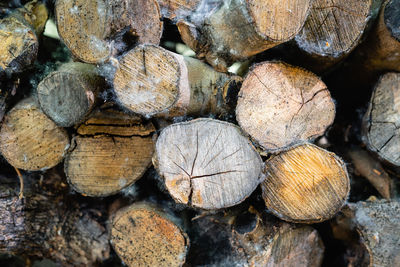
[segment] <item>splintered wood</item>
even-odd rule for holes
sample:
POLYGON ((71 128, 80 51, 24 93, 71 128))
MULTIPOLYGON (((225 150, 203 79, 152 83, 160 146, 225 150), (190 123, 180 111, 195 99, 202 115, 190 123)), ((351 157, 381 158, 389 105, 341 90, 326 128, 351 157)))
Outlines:
POLYGON ((381 77, 377 84, 372 96, 369 107, 364 117, 363 134, 365 143, 370 150, 377 153, 379 156, 387 162, 396 166, 400 166, 400 74, 396 73, 387 73, 381 77))
POLYGON ((164 129, 161 133, 156 143, 155 160, 154 164, 158 170, 166 189, 177 202, 200 208, 212 210, 232 206, 241 202, 252 193, 259 183, 262 163, 260 158, 247 139, 238 128, 229 123, 210 119, 198 119, 192 121, 174 124, 164 129))
POLYGON ((147 116, 155 115, 169 117, 187 115, 218 114, 227 113, 233 110, 234 103, 231 99, 236 95, 242 79, 240 77, 217 72, 209 66, 198 60, 170 52, 158 46, 152 45, 140 45, 123 56, 119 63, 119 67, 115 73, 114 84, 114 89, 121 104, 132 112, 147 116))
POLYGON ((311 144, 304 144, 290 149, 279 154, 266 161, 265 172, 266 177, 262 183, 263 198, 268 209, 272 211, 277 216, 285 220, 295 222, 309 223, 320 222, 331 218, 338 212, 345 202, 348 196, 350 188, 349 179, 345 165, 337 156, 311 144))
POLYGON ((189 240, 187 236, 178 225, 173 222, 167 214, 159 210, 152 205, 144 203, 136 203, 117 212, 112 220, 111 237, 111 242, 116 252, 128 266, 181 266, 184 264, 189 245, 189 240))
POLYGON ((114 49, 112 40, 117 38, 118 33, 127 33, 132 40, 135 35, 140 43, 151 43, 158 44, 161 37, 163 24, 160 18, 160 12, 158 4, 155 0, 119 0, 115 1, 107 0, 57 0, 55 7, 55 13, 57 21, 57 29, 61 37, 74 56, 83 61, 89 63, 102 63, 107 61, 112 54, 114 49))
POLYGON ((70 145, 69 138, 66 131, 58 126, 41 111, 37 103, 32 99, 26 99, 19 103, 6 114, 5 118, 0 131, 0 151, 10 164, 17 168, 25 170, 34 171, 51 168, 61 162, 70 145))
POLYGON ((85 195, 94 196, 106 196, 118 193, 122 189, 130 185, 140 178, 151 164, 151 158, 153 154, 153 145, 152 135, 154 129, 150 122, 144 126, 140 119, 136 117, 125 115, 120 112, 106 111, 98 112, 82 126, 77 129, 80 135, 75 137, 72 142, 75 147, 67 156, 64 163, 65 173, 70 184, 75 190, 85 195))
POLYGON ((303 69, 278 62, 265 62, 255 66, 246 77, 239 93, 236 111, 236 118, 240 126, 244 130, 266 151, 277 151, 294 144, 314 139, 324 133, 328 126, 332 125, 335 115, 335 106, 326 85, 316 75, 303 69))

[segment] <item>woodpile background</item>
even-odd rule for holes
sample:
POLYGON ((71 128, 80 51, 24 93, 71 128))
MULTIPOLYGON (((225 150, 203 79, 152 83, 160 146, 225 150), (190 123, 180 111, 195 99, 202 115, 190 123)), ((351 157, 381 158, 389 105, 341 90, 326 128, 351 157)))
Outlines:
POLYGON ((0 3, 0 266, 345 266, 400 266, 400 72, 400 0, 92 0, 5 0, 0 3))

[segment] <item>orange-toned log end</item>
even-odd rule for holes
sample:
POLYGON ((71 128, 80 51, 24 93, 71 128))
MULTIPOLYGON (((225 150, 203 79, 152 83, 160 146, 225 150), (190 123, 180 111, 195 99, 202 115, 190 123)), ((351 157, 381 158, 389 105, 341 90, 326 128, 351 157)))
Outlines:
POLYGON ((378 156, 386 162, 396 167, 400 167, 400 73, 387 73, 382 75, 375 88, 371 98, 368 110, 364 116, 363 127, 363 137, 368 149, 378 154, 378 156))
POLYGON ((168 217, 168 215, 158 210, 149 204, 141 203, 134 204, 117 212, 112 220, 111 235, 111 243, 114 249, 123 262, 129 266, 181 266, 184 264, 189 244, 189 240, 185 232, 168 217))
POLYGON ((112 110, 97 111, 83 124, 79 127, 77 131, 80 135, 74 138, 75 148, 67 155, 64 166, 68 182, 76 191, 89 196, 106 196, 118 193, 122 189, 130 185, 140 178, 151 164, 151 160, 154 149, 154 145, 152 135, 155 131, 154 126, 150 123, 144 124, 138 117, 132 116, 116 111, 112 110))
POLYGON ((0 152, 10 164, 17 168, 30 171, 34 171, 51 168, 61 162, 70 144, 68 135, 65 130, 59 127, 41 111, 37 103, 30 99, 26 99, 18 104, 6 114, 0 133, 0 152))
POLYGON ((335 115, 335 105, 326 86, 321 79, 309 71, 280 62, 265 62, 255 66, 246 77, 240 90, 236 110, 236 118, 241 128, 249 134, 261 147, 267 151, 277 151, 294 144, 312 140, 322 135, 333 122, 335 115))
POLYGON ((162 16, 166 18, 172 19, 177 18, 181 18, 188 15, 196 10, 196 8, 200 5, 202 1, 200 0, 176 0, 172 1, 168 0, 158 0, 158 2, 160 6, 162 16))
POLYGON ((320 222, 331 218, 339 211, 345 202, 349 193, 350 186, 348 174, 345 165, 336 155, 314 145, 310 144, 302 144, 274 156, 266 162, 265 171, 266 178, 262 183, 263 198, 268 209, 272 211, 277 216, 287 221, 302 223, 311 223, 320 222))
POLYGON ((262 166, 261 158, 252 146, 250 142, 235 125, 226 122, 210 119, 198 119, 187 122, 173 124, 163 129, 157 141, 154 163, 167 190, 177 203, 181 203, 198 208, 212 210, 229 207, 244 201, 255 189, 259 183, 262 166))

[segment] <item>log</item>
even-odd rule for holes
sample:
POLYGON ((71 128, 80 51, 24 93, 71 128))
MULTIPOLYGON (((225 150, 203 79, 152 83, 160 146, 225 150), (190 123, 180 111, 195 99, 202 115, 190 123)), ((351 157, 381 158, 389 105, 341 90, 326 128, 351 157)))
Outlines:
POLYGON ((126 44, 122 40, 118 40, 119 36, 126 34, 131 41, 136 37, 139 43, 150 43, 159 44, 163 28, 163 24, 160 18, 160 12, 158 4, 155 0, 79 0, 58 0, 55 5, 55 13, 58 32, 61 38, 75 57, 84 62, 89 63, 103 63, 109 60, 110 57, 116 53, 113 49, 126 48, 126 44))
POLYGON ((119 67, 114 76, 114 90, 119 101, 124 107, 133 112, 146 116, 152 116, 158 114, 165 117, 188 115, 217 114, 229 113, 235 104, 235 97, 242 78, 217 72, 209 66, 198 60, 173 53, 154 45, 140 45, 124 55, 119 62, 119 67))
POLYGON ((248 140, 237 127, 229 123, 212 119, 199 119, 191 121, 173 124, 163 129, 157 141, 153 163, 161 177, 162 184, 176 202, 203 209, 212 210, 229 207, 240 203, 252 193, 259 183, 262 164, 261 159, 248 140))
POLYGON ((38 51, 39 44, 38 35, 40 35, 48 18, 48 12, 44 4, 36 0, 28 3, 22 8, 17 9, 9 15, 0 20, 0 76, 4 75, 8 76, 16 73, 20 73, 32 65, 36 58, 38 51))
POLYGON ((359 148, 353 148, 348 151, 348 154, 351 159, 355 169, 359 174, 367 179, 374 187, 379 193, 383 198, 390 199, 393 195, 393 185, 390 177, 379 162, 369 155, 366 151, 359 148))
POLYGON ((37 88, 38 99, 42 110, 49 117, 58 125, 62 127, 70 127, 82 122, 94 107, 98 94, 105 86, 105 81, 97 72, 96 68, 92 65, 82 63, 74 62, 63 64, 58 70, 51 73, 44 78, 39 84, 37 88))
MULTIPOLYGON (((235 219, 231 241, 235 249, 242 252, 241 257, 245 257, 248 266, 303 266, 316 267, 321 266, 325 249, 321 238, 316 230, 308 226, 297 226, 275 220, 267 216, 262 217, 262 214, 256 214, 255 218, 256 222, 251 224, 253 227, 248 224, 247 230, 243 231, 243 225, 238 229, 236 221, 243 220, 245 216, 251 215, 251 212, 247 212, 239 215, 235 219)), ((248 210, 254 212, 251 208, 248 210)))
POLYGON ((349 203, 345 214, 346 222, 352 230, 357 230, 360 236, 359 242, 366 248, 369 254, 369 266, 399 266, 400 262, 400 241, 398 234, 400 231, 400 206, 399 202, 382 200, 380 201, 369 201, 365 202, 349 203))
POLYGON ((271 215, 264 213, 261 214, 251 206, 246 210, 236 211, 236 207, 216 214, 211 214, 195 219, 192 223, 192 230, 195 234, 191 240, 191 249, 188 256, 188 261, 196 266, 305 266, 316 267, 321 265, 324 254, 324 245, 317 231, 309 226, 298 226, 289 224, 278 220, 271 215))
POLYGON ((352 1, 340 0, 330 1, 332 0, 317 0, 313 2, 310 13, 301 31, 295 38, 296 43, 303 55, 299 59, 299 54, 296 54, 297 60, 303 64, 300 64, 313 72, 322 73, 328 70, 348 56, 356 47, 367 34, 379 11, 382 0, 369 0, 365 1, 361 0, 352 1))
POLYGON ((362 130, 363 139, 368 149, 374 152, 382 159, 386 162, 396 167, 400 167, 400 74, 396 73, 387 73, 381 76, 373 92, 368 109, 363 118, 363 132, 362 130))
POLYGON ((187 21, 180 20, 177 24, 183 41, 193 50, 194 50, 199 58, 203 58, 216 69, 220 71, 226 72, 228 67, 234 62, 244 60, 251 56, 266 50, 291 39, 300 31, 303 26, 309 11, 312 1, 307 0, 283 1, 239 0, 234 0, 221 3, 208 14, 204 14, 193 18, 200 17, 199 21, 195 21, 191 20, 187 21))
POLYGON ((117 212, 111 221, 110 241, 114 249, 123 262, 129 266, 182 266, 185 262, 186 254, 188 250, 189 243, 189 239, 187 235, 171 216, 153 205, 146 203, 135 203, 117 212))
POLYGON ((77 129, 78 135, 74 137, 72 142, 75 146, 71 152, 67 155, 64 164, 64 169, 68 182, 74 190, 84 195, 96 197, 115 194, 132 184, 142 176, 151 164, 151 159, 154 149, 154 145, 152 135, 155 130, 151 123, 144 123, 140 118, 126 115, 121 112, 106 110, 98 111, 82 125, 77 129))
POLYGON ((52 170, 45 173, 43 179, 29 175, 24 175, 25 188, 24 193, 24 199, 18 199, 18 178, 10 176, 6 177, 0 175, 0 253, 53 259, 60 266, 92 266, 109 258, 110 248, 105 220, 100 217, 106 212, 105 205, 97 202, 95 205, 83 202, 75 196, 68 196, 68 188, 62 181, 62 177, 52 170))
POLYGON ((168 0, 158 0, 162 16, 162 17, 170 19, 177 19, 185 17, 189 15, 194 12, 197 8, 202 8, 203 6, 206 1, 200 0, 176 0, 172 1, 168 0))
POLYGON ((349 194, 350 184, 346 168, 342 160, 338 158, 335 154, 311 144, 305 144, 296 146, 273 157, 265 162, 265 166, 264 173, 267 175, 261 185, 263 191, 262 195, 266 205, 269 210, 281 219, 292 222, 301 223, 311 223, 320 222, 332 218, 341 208, 344 204, 349 194))
POLYGON ((70 145, 70 141, 67 132, 63 129, 59 127, 41 111, 39 106, 35 100, 29 98, 20 102, 6 114, 0 132, 0 152, 9 163, 13 166, 20 169, 31 171, 43 170, 51 168, 61 162, 70 145))
POLYGON ((258 145, 264 150, 268 152, 275 152, 286 148, 294 144, 313 140, 317 137, 322 135, 333 122, 335 115, 335 106, 326 85, 316 75, 303 69, 280 62, 263 62, 255 66, 246 77, 240 90, 237 103, 236 112, 236 119, 243 130, 247 132, 258 145))

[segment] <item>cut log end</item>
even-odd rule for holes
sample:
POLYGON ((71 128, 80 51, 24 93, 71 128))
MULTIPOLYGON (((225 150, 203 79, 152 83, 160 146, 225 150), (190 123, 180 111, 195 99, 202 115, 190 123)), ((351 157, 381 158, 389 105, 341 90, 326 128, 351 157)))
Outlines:
POLYGON ((1 72, 11 73, 17 73, 22 71, 33 63, 36 58, 39 44, 38 39, 35 33, 30 27, 19 20, 15 17, 10 16, 0 20, 0 43, 2 44, 0 47, 0 68, 1 72))
POLYGON ((264 39, 279 42, 284 42, 291 39, 300 31, 303 26, 309 12, 312 1, 306 0, 302 0, 268 1, 268 2, 261 0, 248 0, 247 3, 248 9, 255 24, 257 30, 259 34, 266 38, 264 39))
POLYGON ((335 106, 326 85, 316 75, 297 67, 291 66, 287 64, 278 62, 266 62, 256 66, 246 77, 239 93, 238 103, 236 109, 236 118, 239 124, 261 147, 267 151, 277 151, 294 144, 312 140, 317 137, 322 135, 333 122, 335 115, 335 106))
POLYGON ((331 218, 340 210, 347 198, 350 189, 349 180, 346 168, 343 162, 335 155, 313 145, 309 144, 303 144, 274 156, 266 162, 265 172, 266 177, 262 184, 263 195, 267 208, 279 217, 285 220, 295 222, 309 223, 320 222, 331 218))
POLYGON ((0 132, 0 151, 9 163, 15 167, 24 170, 33 171, 50 168, 60 163, 70 145, 68 136, 64 129, 59 127, 42 112, 39 107, 31 98, 18 104, 6 114, 5 119, 0 132))
POLYGON ((130 120, 122 122, 118 115, 111 112, 96 116, 77 129, 79 133, 88 135, 84 136, 76 136, 74 140, 76 147, 67 156, 65 160, 64 167, 69 184, 77 191, 85 195, 92 196, 106 196, 118 193, 122 189, 132 184, 142 176, 151 163, 154 147, 152 136, 154 129, 151 124, 143 125, 139 119, 134 123, 130 120))
POLYGON ((400 0, 390 0, 386 5, 385 9, 384 10, 384 22, 387 28, 391 34, 396 40, 400 42, 400 0))
POLYGON ((89 63, 102 63, 108 60, 112 53, 113 47, 112 42, 117 34, 128 30, 128 34, 137 36, 139 43, 150 43, 159 44, 163 28, 163 24, 160 18, 160 12, 158 4, 155 0, 142 0, 136 1, 130 0, 126 1, 120 0, 114 1, 94 0, 82 1, 60 0, 56 2, 55 11, 58 31, 61 37, 74 56, 83 61, 89 63))
POLYGON ((160 6, 162 16, 171 19, 180 18, 188 15, 192 12, 199 6, 202 1, 200 0, 177 0, 173 1, 167 0, 158 0, 158 2, 160 6))
POLYGON ((74 62, 76 63, 64 64, 65 69, 61 69, 50 74, 41 81, 37 88, 39 102, 42 109, 56 124, 62 127, 70 127, 79 123, 87 116, 94 106, 97 94, 101 88, 103 80, 96 74, 92 65, 74 62))
POLYGON ((363 134, 365 143, 369 149, 377 153, 379 157, 380 157, 394 166, 400 166, 400 74, 396 73, 387 73, 381 77, 377 84, 371 99, 370 101, 370 105, 364 117, 363 134))
POLYGON ((162 212, 147 204, 140 203, 132 205, 117 212, 112 221, 111 238, 111 242, 116 252, 125 263, 129 266, 182 266, 185 261, 189 243, 187 235, 162 212))
POLYGON ((181 72, 184 67, 183 58, 179 59, 165 49, 155 46, 148 45, 144 46, 139 46, 125 54, 119 63, 119 67, 115 73, 114 84, 114 89, 121 104, 128 109, 136 113, 144 115, 151 115, 168 110, 178 99, 181 85, 188 86, 188 81, 185 85, 181 79, 181 72))
POLYGON ((239 129, 232 124, 211 119, 198 119, 193 121, 175 124, 164 129, 161 133, 156 144, 155 164, 162 178, 166 188, 176 202, 186 204, 194 207, 212 210, 232 206, 241 202, 250 195, 259 183, 262 161, 245 136, 243 136, 239 129))
POLYGON ((337 0, 333 1, 323 0, 315 0, 304 27, 296 38, 297 45, 304 51, 313 55, 329 58, 333 61, 345 54, 347 54, 355 48, 359 41, 371 18, 371 14, 378 14, 373 0, 367 1, 360 0, 354 1, 337 0))

